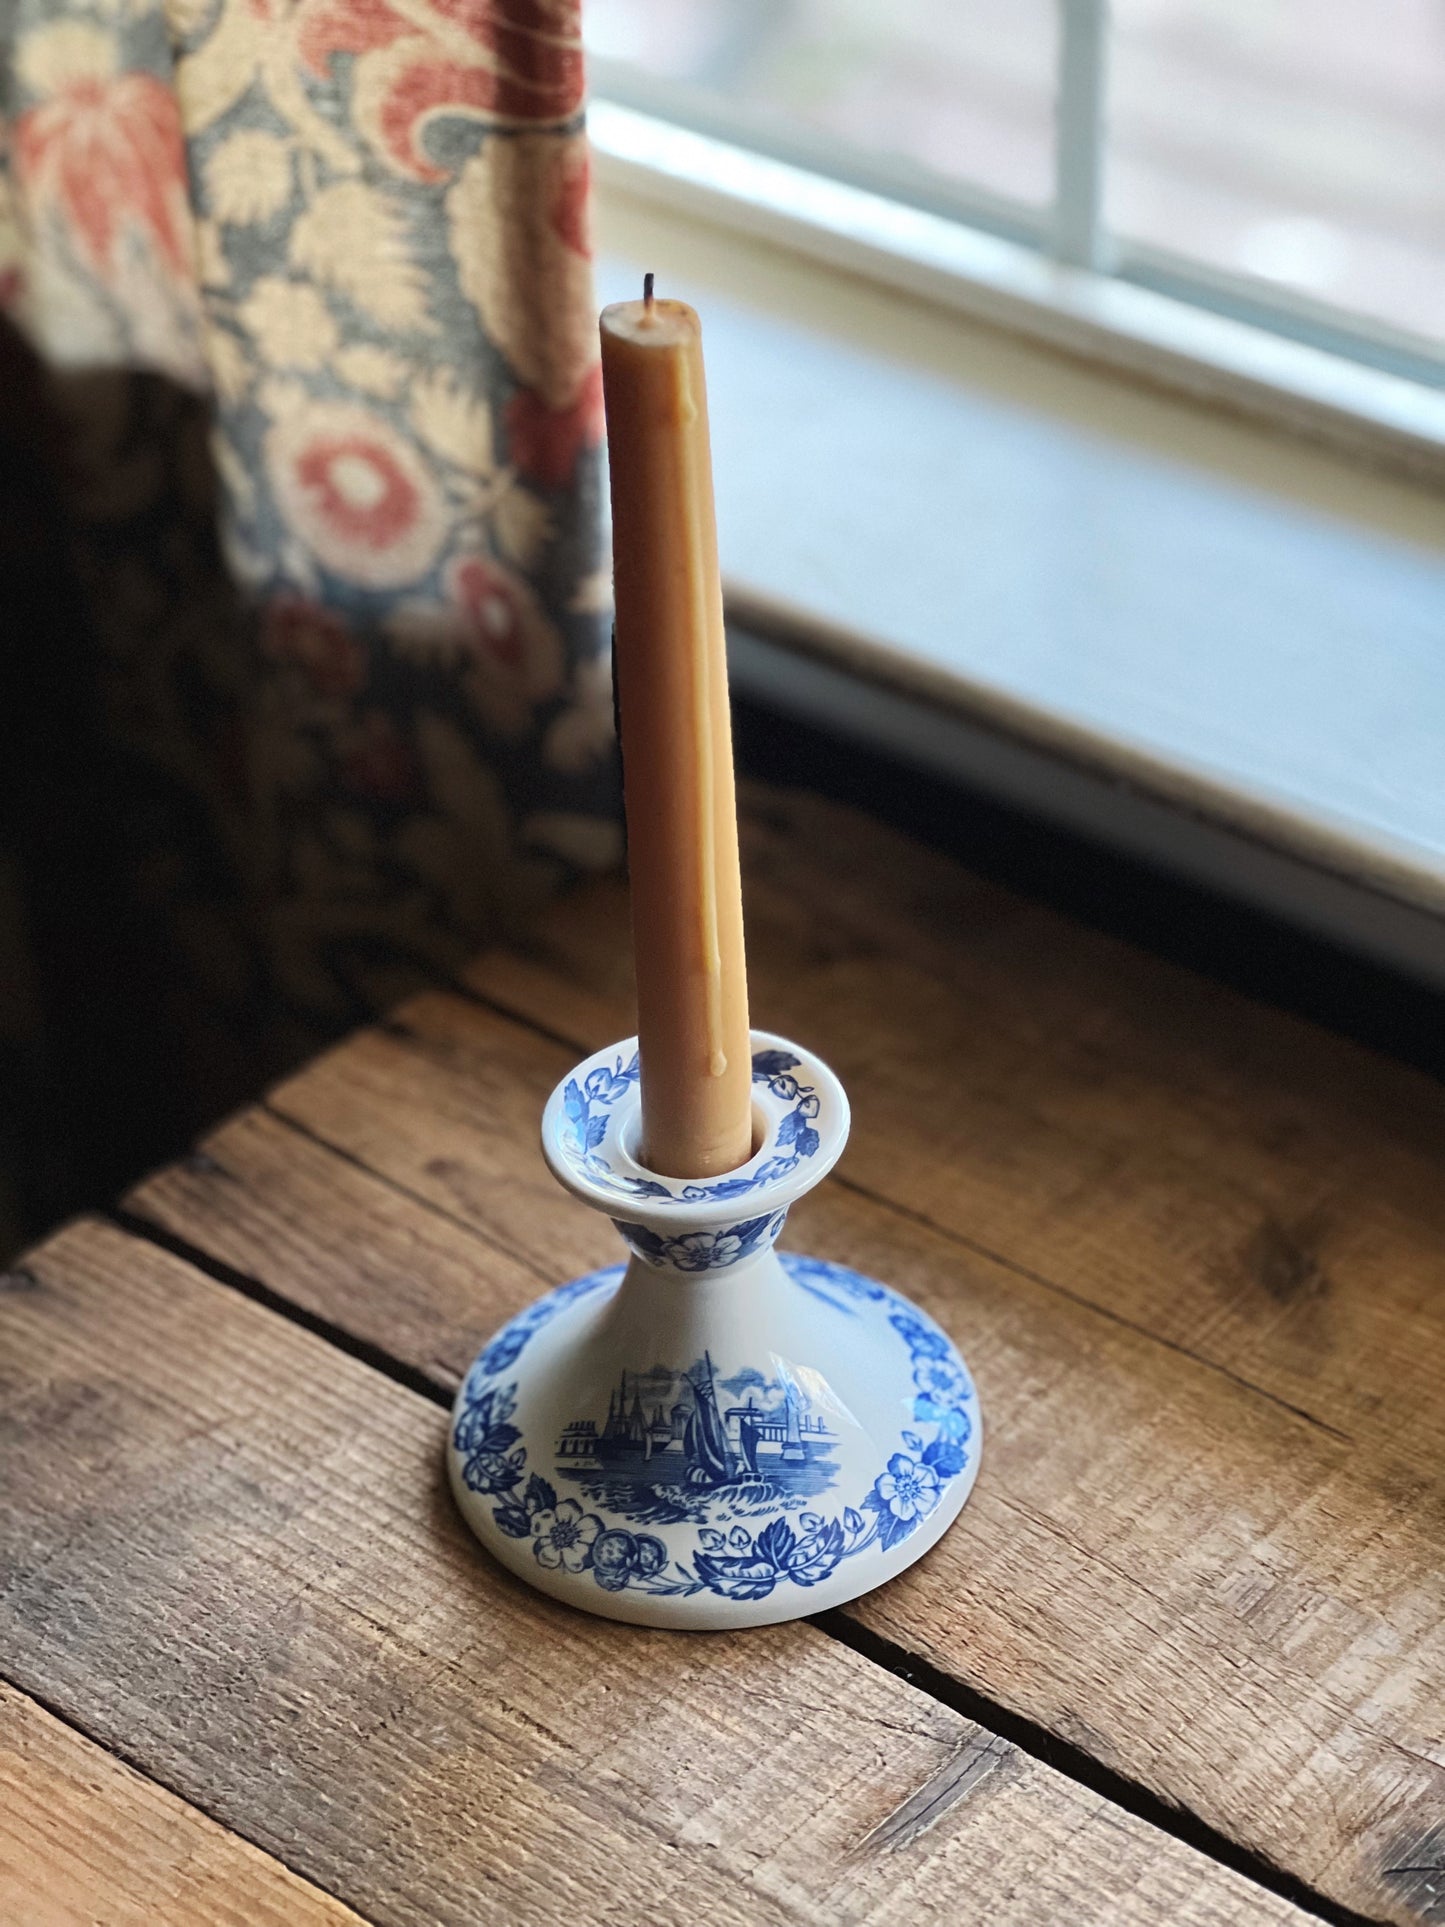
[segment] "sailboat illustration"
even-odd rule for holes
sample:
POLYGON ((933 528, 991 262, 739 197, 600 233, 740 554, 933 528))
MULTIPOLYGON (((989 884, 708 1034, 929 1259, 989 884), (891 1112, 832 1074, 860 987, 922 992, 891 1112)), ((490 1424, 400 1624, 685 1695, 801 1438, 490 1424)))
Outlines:
POLYGON ((694 1408, 687 1421, 685 1437, 685 1453, 688 1464, 687 1481, 694 1486, 717 1486, 728 1482, 733 1469, 723 1424, 718 1408, 710 1355, 705 1352, 703 1358, 687 1376, 694 1393, 694 1408))
POLYGON ((609 1395, 605 1417, 575 1417, 566 1423, 557 1442, 555 1466, 559 1475, 576 1480, 592 1499, 628 1521, 651 1524, 687 1516, 709 1517, 714 1506, 753 1513, 815 1496, 831 1487, 837 1470, 831 1451, 837 1439, 790 1371, 769 1379, 753 1367, 720 1382, 712 1355, 705 1351, 688 1369, 658 1364, 643 1373, 624 1368, 609 1395), (720 1390, 741 1400, 723 1407, 720 1390))

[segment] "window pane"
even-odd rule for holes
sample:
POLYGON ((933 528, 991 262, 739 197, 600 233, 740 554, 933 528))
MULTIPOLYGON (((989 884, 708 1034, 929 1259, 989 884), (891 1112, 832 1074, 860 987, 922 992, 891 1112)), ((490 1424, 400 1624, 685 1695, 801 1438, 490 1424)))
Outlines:
POLYGON ((1437 339, 1445 339, 1445 0, 1115 0, 1106 219, 1114 232, 1226 270, 1262 277, 1330 304, 1437 339))
POLYGON ((1020 202, 1045 205, 1050 197, 1056 20, 1053 0, 585 0, 583 11, 588 47, 594 54, 665 82, 684 83, 753 126, 769 122, 781 132, 824 137, 853 159, 908 163, 951 185, 975 186, 1020 202))

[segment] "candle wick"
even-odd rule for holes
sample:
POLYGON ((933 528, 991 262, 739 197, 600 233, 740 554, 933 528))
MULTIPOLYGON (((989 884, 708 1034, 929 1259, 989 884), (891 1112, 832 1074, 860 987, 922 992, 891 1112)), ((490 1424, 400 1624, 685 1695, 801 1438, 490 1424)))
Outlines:
POLYGON ((655 274, 651 272, 646 272, 643 279, 643 297, 645 306, 650 312, 654 301, 654 294, 655 274))

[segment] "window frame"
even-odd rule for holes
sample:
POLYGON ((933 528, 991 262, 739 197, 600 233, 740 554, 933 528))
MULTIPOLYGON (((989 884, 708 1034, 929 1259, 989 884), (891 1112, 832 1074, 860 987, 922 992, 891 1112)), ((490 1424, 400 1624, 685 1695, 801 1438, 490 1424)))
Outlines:
POLYGON ((1102 221, 1105 77, 1105 0, 1063 0, 1053 208, 1031 210, 985 192, 938 181, 919 168, 851 156, 803 130, 789 134, 689 89, 604 60, 592 60, 594 95, 588 121, 600 177, 638 198, 690 207, 711 221, 1027 335, 1070 353, 1281 426, 1421 480, 1445 479, 1445 358, 1403 331, 1360 323, 1315 300, 1108 235, 1102 221))
MULTIPOLYGON (((1445 393, 1087 270, 1057 266, 1032 247, 605 99, 594 101, 591 123, 609 299, 621 298, 643 267, 665 268, 676 290, 733 302, 728 381, 753 357, 769 363, 772 380, 799 381, 804 408, 832 412, 812 360, 791 364, 799 334, 850 346, 877 401, 855 442, 864 472, 883 473, 896 442, 881 407, 917 374, 1097 439, 1117 460, 1163 463, 1232 492, 1237 517, 1303 514, 1321 542, 1365 542, 1434 562, 1445 548, 1445 393)), ((765 556, 748 534, 723 555, 734 679, 740 691, 1150 860, 1445 988, 1445 824, 1432 819, 1425 845, 1352 815, 1347 796, 1284 797, 1189 750, 1129 735, 1127 699, 1077 726, 1052 693, 1010 694, 986 649, 951 659, 899 624, 895 595, 935 594, 926 561, 856 602, 841 594, 859 550, 824 501, 804 525, 773 517, 765 556)), ((745 428, 728 456, 734 487, 771 490, 774 458, 745 428)), ((1374 687, 1409 683, 1388 628, 1371 628, 1361 669, 1374 687)), ((908 464, 892 469, 903 524, 940 528, 948 502, 925 489, 911 505, 908 464)), ((1348 688, 1337 719, 1361 768, 1388 767, 1390 741, 1359 736, 1348 688)), ((1225 560, 1215 576, 1189 585, 1228 622, 1234 586, 1225 560)), ((755 388, 735 420, 771 419, 755 388)), ((1028 572, 1028 530, 1019 528, 1018 567, 1028 572)), ((1261 629, 1262 663, 1274 655, 1273 637, 1261 629)))

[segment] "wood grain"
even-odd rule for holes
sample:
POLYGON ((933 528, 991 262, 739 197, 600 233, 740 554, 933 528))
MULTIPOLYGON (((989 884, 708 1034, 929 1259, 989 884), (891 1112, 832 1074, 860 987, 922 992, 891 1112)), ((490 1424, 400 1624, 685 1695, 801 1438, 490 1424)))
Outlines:
MULTIPOLYGON (((750 972, 756 1023, 804 1039, 842 1075, 855 1109, 845 1178, 919 1214, 959 1239, 1129 1320, 1356 1437, 1374 1436, 1439 1462, 1439 1360, 1445 1347, 1445 1095, 1435 1081, 1005 893, 866 817, 818 799, 751 789, 743 819, 750 972)), ((562 903, 540 928, 533 960, 492 951, 468 972, 474 987, 517 1013, 595 1049, 631 1027, 625 893, 607 883, 562 903)))
POLYGON ((10 1927, 363 1927, 358 1916, 272 1859, 97 1747, 12 1689, 0 1684, 0 1918, 10 1927))
POLYGON ((80 1223, 36 1251, 0 1298, 4 1449, 11 1474, 0 1500, 0 1646, 12 1675, 153 1773, 379 1922, 632 1923, 954 1923, 960 1913, 1011 1923, 1233 1923, 1301 1920, 1298 1911, 1032 1760, 806 1624, 694 1640, 605 1624, 550 1603, 501 1575, 463 1534, 441 1477, 444 1414, 434 1405, 152 1245, 110 1227, 80 1223))
MULTIPOLYGON (((1439 1714, 1445 1663, 1440 1490, 1421 1466, 1344 1438, 1214 1367, 873 1199, 831 1182, 794 1212, 791 1241, 875 1271, 911 1292, 964 1342, 981 1387, 989 1440, 978 1490, 958 1525, 918 1569, 849 1610, 894 1641, 1066 1738, 1342 1902, 1378 1917, 1420 1918, 1391 1869, 1414 1863, 1442 1808, 1439 1714)), ((157 1175, 133 1202, 157 1222, 407 1361, 447 1361, 454 1377, 494 1326, 535 1292, 529 1270, 499 1265, 497 1247, 516 1243, 549 1280, 616 1255, 610 1228, 560 1194, 529 1216, 507 1176, 508 1157, 522 1179, 539 1154, 508 1122, 513 1110, 534 1116, 572 1053, 472 1003, 440 995, 413 1000, 388 1036, 360 1036, 273 1093, 274 1114, 243 1117, 213 1136, 197 1164, 157 1175), (343 1166, 308 1132, 336 1132, 349 1155, 374 1158, 382 1176, 343 1166), (491 1088, 496 1063, 506 1064, 507 1112, 473 1095, 491 1088), (385 1129, 373 1119, 385 1083, 385 1129)))

